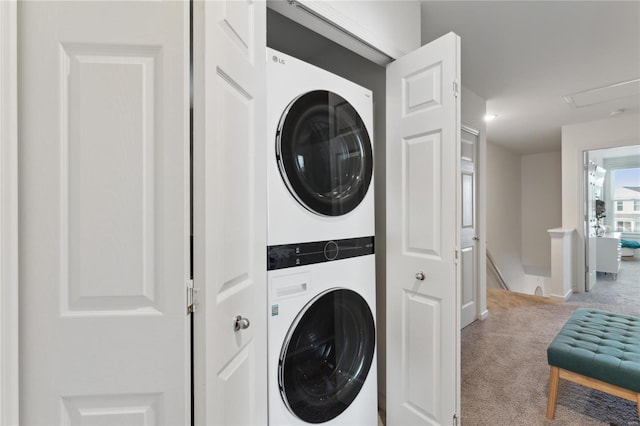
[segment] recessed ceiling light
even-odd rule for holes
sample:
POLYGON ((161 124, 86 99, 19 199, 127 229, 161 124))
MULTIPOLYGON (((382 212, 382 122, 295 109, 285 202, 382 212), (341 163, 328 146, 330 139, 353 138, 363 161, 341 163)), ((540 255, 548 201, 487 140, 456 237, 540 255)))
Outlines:
POLYGON ((484 116, 484 120, 487 122, 491 121, 497 118, 498 116, 498 114, 487 114, 484 116))

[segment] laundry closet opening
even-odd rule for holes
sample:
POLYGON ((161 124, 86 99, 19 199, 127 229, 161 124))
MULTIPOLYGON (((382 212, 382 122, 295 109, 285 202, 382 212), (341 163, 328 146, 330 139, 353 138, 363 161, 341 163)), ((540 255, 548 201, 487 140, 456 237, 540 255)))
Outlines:
POLYGON ((386 85, 386 68, 368 60, 313 31, 268 8, 267 13, 267 47, 289 55, 351 81, 372 91, 373 95, 373 132, 372 139, 374 163, 373 183, 375 203, 375 251, 376 311, 377 369, 379 400, 384 401, 386 352, 385 338, 386 334, 386 307, 385 226, 386 217, 385 212, 385 163, 386 105, 385 101, 386 85))

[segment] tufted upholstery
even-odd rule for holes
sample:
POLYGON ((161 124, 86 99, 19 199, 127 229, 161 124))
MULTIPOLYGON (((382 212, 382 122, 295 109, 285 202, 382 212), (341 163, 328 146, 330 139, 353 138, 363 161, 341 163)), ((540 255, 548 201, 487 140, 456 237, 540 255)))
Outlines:
POLYGON ((592 309, 577 309, 548 347, 547 356, 549 365, 554 366, 640 393, 640 318, 592 309))

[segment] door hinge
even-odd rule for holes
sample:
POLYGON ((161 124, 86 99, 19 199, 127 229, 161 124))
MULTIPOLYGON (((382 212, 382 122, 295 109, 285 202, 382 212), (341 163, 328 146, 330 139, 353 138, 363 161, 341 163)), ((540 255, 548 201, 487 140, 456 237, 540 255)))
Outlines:
POLYGON ((453 87, 454 97, 456 97, 457 98, 459 94, 459 86, 457 81, 454 81, 453 83, 453 87))
POLYGON ((454 426, 458 426, 458 418, 457 414, 454 414, 453 417, 453 424, 454 426))
POLYGON ((459 258, 459 252, 456 248, 455 253, 454 264, 458 264, 459 258))
POLYGON ((186 285, 187 291, 187 314, 191 313, 196 312, 198 307, 200 303, 200 289, 194 287, 194 280, 189 280, 186 285))

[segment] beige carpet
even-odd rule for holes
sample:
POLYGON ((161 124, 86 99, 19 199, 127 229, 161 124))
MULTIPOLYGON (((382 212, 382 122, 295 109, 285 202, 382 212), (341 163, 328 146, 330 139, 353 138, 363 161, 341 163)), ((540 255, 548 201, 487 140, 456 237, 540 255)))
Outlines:
POLYGON ((501 289, 493 288, 487 288, 487 309, 492 313, 509 311, 509 310, 527 307, 540 306, 559 303, 547 298, 506 291, 501 289))
POLYGON ((599 277, 598 284, 591 292, 576 294, 566 303, 553 303, 548 299, 516 294, 505 294, 498 290, 490 290, 488 294, 489 317, 483 321, 477 321, 462 330, 462 402, 461 424, 465 426, 558 425, 599 425, 640 426, 636 404, 631 402, 574 384, 561 381, 555 419, 552 423, 545 419, 548 373, 546 349, 552 339, 575 309, 579 307, 589 307, 640 316, 640 258, 624 262, 616 281, 607 276, 599 277))

